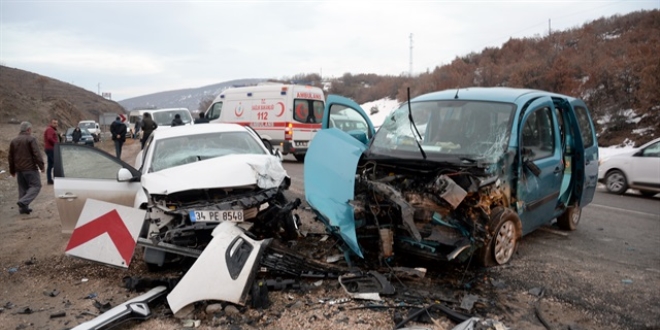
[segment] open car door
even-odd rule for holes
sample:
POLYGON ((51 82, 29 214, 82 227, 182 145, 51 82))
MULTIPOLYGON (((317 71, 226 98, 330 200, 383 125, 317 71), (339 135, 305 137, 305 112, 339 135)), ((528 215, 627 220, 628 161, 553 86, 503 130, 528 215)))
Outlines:
POLYGON ((304 173, 305 197, 320 219, 334 234, 340 236, 346 245, 357 255, 363 257, 357 241, 353 208, 348 202, 354 198, 354 184, 356 167, 363 151, 367 149, 368 142, 373 136, 375 132, 373 125, 366 114, 357 103, 349 99, 331 94, 327 99, 322 125, 323 129, 316 134, 311 142, 305 158, 304 173))
POLYGON ((144 220, 145 211, 134 208, 136 194, 141 191, 140 172, 129 165, 101 150, 81 145, 69 144, 56 144, 54 149, 55 165, 54 190, 63 233, 72 235, 66 249, 68 255, 119 267, 128 268, 136 242, 144 220), (123 178, 118 178, 121 172, 123 178))

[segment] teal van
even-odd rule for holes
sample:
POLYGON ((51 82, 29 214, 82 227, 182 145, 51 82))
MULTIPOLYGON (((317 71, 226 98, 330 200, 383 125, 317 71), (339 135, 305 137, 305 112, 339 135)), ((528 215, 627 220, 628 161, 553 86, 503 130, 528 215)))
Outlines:
POLYGON ((304 164, 305 197, 318 218, 339 241, 347 260, 358 257, 373 261, 412 257, 434 260, 464 261, 472 257, 485 266, 504 264, 510 260, 521 237, 555 220, 561 229, 575 230, 580 220, 582 209, 592 201, 598 179, 598 144, 589 110, 583 101, 569 96, 539 90, 483 87, 438 91, 413 98, 391 113, 376 133, 364 109, 352 100, 334 95, 327 98, 321 131, 311 141, 304 164), (352 131, 334 127, 335 118, 349 118, 360 122, 352 131))

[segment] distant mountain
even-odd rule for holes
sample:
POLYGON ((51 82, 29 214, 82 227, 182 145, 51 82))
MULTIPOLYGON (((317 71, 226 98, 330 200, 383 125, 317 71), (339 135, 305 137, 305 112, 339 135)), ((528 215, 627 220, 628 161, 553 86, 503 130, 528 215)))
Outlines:
POLYGON ((169 91, 150 94, 118 101, 127 111, 135 109, 154 108, 165 108, 184 107, 192 111, 198 110, 200 102, 208 98, 214 98, 227 88, 240 86, 253 85, 267 80, 265 79, 239 79, 202 87, 169 91))

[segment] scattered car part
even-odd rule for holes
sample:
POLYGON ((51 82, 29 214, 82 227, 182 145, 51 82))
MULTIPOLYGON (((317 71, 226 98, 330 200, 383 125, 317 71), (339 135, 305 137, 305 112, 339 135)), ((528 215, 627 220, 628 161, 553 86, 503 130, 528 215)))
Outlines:
POLYGON ((151 316, 151 312, 149 304, 164 296, 167 292, 167 287, 163 286, 158 286, 139 296, 129 300, 115 307, 93 319, 78 325, 72 330, 94 330, 109 329, 131 319, 146 320, 151 316))
POLYGON ((381 301, 380 295, 391 295, 395 293, 395 289, 389 281, 381 274, 375 271, 369 271, 368 273, 356 272, 343 275, 338 278, 339 282, 344 290, 354 299, 359 299, 381 301))
POLYGON ((196 261, 186 273, 167 297, 170 308, 174 313, 191 303, 204 300, 218 300, 230 302, 235 304, 244 305, 258 269, 261 256, 272 239, 267 239, 259 241, 249 236, 246 231, 232 222, 225 221, 220 223, 213 231, 213 238, 196 261))
POLYGON ((497 330, 508 330, 509 328, 505 326, 502 322, 496 320, 490 319, 482 319, 478 317, 473 317, 463 321, 459 324, 450 330, 476 330, 480 329, 497 330))

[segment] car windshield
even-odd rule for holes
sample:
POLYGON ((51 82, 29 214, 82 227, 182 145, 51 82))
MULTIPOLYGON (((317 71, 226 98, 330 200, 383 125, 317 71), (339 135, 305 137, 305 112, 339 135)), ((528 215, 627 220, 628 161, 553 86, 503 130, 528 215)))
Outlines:
POLYGON ((192 117, 189 111, 184 109, 179 110, 165 111, 156 111, 152 112, 153 120, 160 126, 171 126, 172 121, 175 117, 176 114, 179 114, 184 124, 188 124, 192 121, 192 117))
POLYGON ((472 159, 493 160, 501 155, 509 141, 510 123, 515 109, 515 105, 508 103, 473 101, 447 100, 449 101, 427 101, 410 103, 410 109, 414 122, 421 137, 417 136, 410 122, 408 104, 404 103, 401 107, 388 116, 376 135, 370 148, 370 152, 379 155, 391 155, 404 158, 422 158, 419 147, 415 141, 416 138, 429 159, 445 160, 451 158, 463 157, 472 159))
POLYGON ((164 139, 154 140, 154 150, 150 168, 150 172, 155 172, 169 168, 183 165, 212 158, 235 154, 267 154, 260 143, 249 132, 215 132, 217 133, 200 134, 181 136, 164 139))

